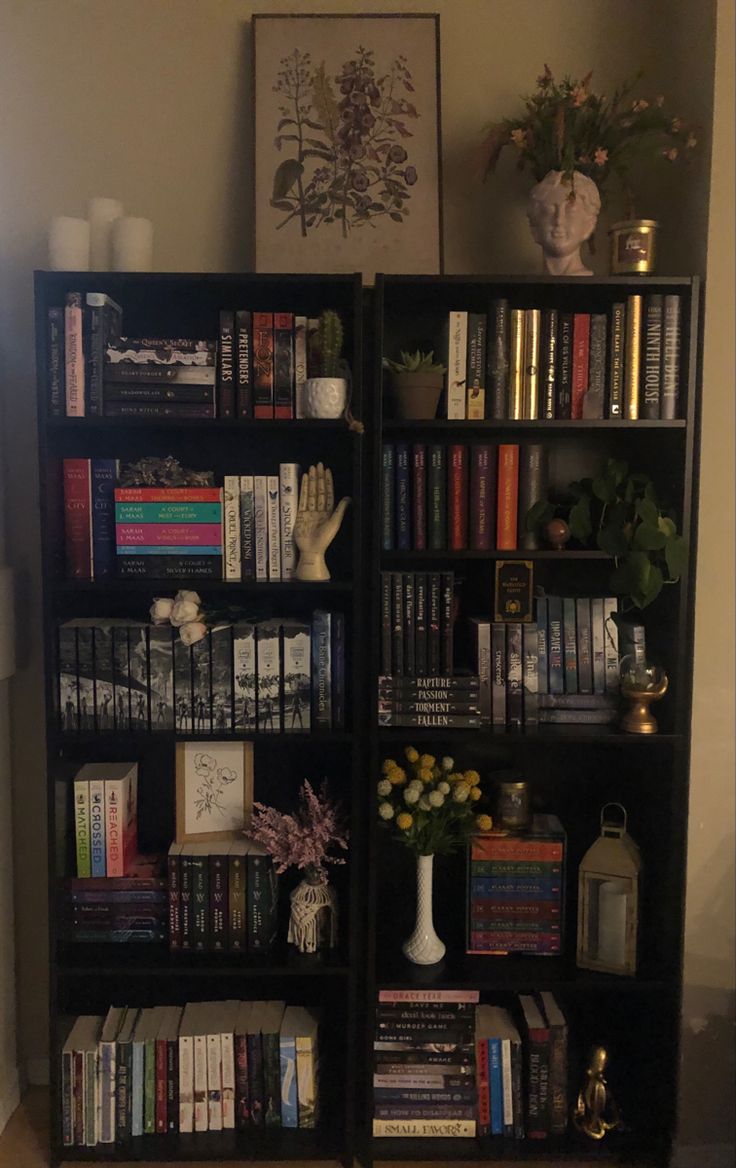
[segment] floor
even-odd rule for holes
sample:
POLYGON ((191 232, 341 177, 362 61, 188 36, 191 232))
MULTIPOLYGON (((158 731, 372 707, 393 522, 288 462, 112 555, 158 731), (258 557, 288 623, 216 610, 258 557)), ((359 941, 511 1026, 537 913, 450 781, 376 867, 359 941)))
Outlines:
MULTIPOLYGON (((46 1090, 32 1087, 27 1093, 0 1137, 0 1168, 48 1168, 48 1103, 46 1090)), ((327 1168, 324 1161, 300 1161, 297 1168, 327 1168)), ((465 1161, 461 1168, 488 1168, 487 1161, 465 1161)), ((242 1161, 227 1163, 219 1162, 211 1168, 243 1168, 242 1161)), ((135 1165, 117 1162, 115 1168, 147 1168, 139 1161, 135 1165)), ((258 1168, 288 1168, 287 1163, 269 1164, 261 1162, 258 1168)), ((551 1168, 549 1160, 544 1166, 527 1161, 524 1168, 551 1168)), ((66 1168, 89 1168, 89 1161, 84 1165, 66 1161, 66 1168)), ((169 1162, 165 1168, 192 1168, 191 1162, 185 1165, 169 1162)), ((567 1168, 591 1168, 584 1163, 571 1164, 568 1161, 567 1168)), ((383 1163, 382 1168, 407 1168, 403 1165, 383 1163)), ((436 1163, 428 1166, 414 1163, 413 1168, 439 1168, 436 1163)), ((201 1161, 198 1168, 208 1168, 201 1161)), ((150 1168, 161 1168, 160 1163, 150 1168)), ((451 1168, 446 1164, 441 1168, 451 1168)))

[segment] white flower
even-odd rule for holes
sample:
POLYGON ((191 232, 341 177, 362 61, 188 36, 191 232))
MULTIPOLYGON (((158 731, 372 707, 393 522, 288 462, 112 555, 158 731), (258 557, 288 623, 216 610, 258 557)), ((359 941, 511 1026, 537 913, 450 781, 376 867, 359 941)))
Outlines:
POLYGON ((202 602, 199 595, 196 591, 188 590, 180 590, 175 594, 174 602, 185 601, 193 603, 200 607, 202 602))
POLYGON ((429 802, 432 807, 438 808, 442 806, 445 800, 444 794, 438 790, 434 790, 429 793, 428 798, 429 802))
POLYGON ((179 634, 182 641, 185 645, 190 646, 204 638, 207 633, 207 627, 203 622, 194 620, 182 624, 179 630, 179 634))
POLYGON ((175 600, 170 613, 170 622, 174 627, 178 627, 190 622, 197 621, 201 615, 200 612, 199 604, 191 600, 175 600))
POLYGON ((416 790, 418 794, 421 794, 424 788, 424 786, 421 780, 415 778, 410 781, 408 785, 408 789, 412 789, 416 790))
POLYGON ((378 808, 379 815, 385 820, 389 820, 393 818, 394 814, 393 806, 388 802, 382 802, 378 808))
POLYGON ((418 805, 419 809, 426 811, 430 811, 432 805, 428 796, 422 795, 419 799, 418 805))
POLYGON ((377 783, 377 791, 378 795, 384 797, 390 795, 392 790, 392 784, 388 780, 384 779, 377 783))
POLYGON ((171 598, 155 598, 151 606, 149 611, 152 622, 156 625, 164 625, 169 623, 174 602, 171 598))
POLYGON ((453 770, 454 764, 454 760, 448 756, 444 756, 441 761, 441 767, 443 771, 450 772, 453 770))
POLYGON ((405 789, 404 794, 404 799, 407 804, 410 805, 417 803, 420 797, 420 791, 410 785, 410 786, 405 789))
POLYGON ((454 787, 452 797, 454 802, 463 803, 468 799, 469 791, 469 786, 465 783, 457 783, 454 787))
POLYGON ((450 790, 450 784, 443 780, 438 783, 437 787, 437 791, 445 795, 449 794, 450 790))

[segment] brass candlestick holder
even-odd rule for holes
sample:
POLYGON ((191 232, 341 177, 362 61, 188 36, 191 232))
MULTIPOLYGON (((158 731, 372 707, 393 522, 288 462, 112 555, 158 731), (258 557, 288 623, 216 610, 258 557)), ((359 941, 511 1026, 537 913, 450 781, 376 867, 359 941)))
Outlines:
POLYGON ((624 732, 642 734, 656 734, 658 729, 658 724, 650 709, 650 705, 661 698, 668 690, 668 677, 664 671, 656 667, 641 667, 626 674, 622 669, 621 686, 621 694, 630 703, 630 707, 622 717, 621 726, 624 732))

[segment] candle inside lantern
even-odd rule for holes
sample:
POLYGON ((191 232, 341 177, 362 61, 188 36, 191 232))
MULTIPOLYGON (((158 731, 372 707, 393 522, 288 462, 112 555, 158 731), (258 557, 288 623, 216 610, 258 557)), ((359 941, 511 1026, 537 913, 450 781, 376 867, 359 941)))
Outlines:
POLYGON ((599 886, 598 907, 598 945, 597 960, 609 966, 624 968, 626 961, 626 930, 628 899, 626 882, 618 880, 603 881, 599 886))

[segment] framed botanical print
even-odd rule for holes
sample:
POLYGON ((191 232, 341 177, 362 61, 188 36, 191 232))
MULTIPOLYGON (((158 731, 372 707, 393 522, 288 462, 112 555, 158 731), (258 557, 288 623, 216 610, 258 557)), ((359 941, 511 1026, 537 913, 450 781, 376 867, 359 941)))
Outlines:
POLYGON ((441 154, 439 60, 439 16, 430 14, 290 15, 254 15, 253 20, 254 198, 255 260, 257 272, 360 272, 369 284, 377 271, 432 274, 442 272, 441 154))
POLYGON ((225 740, 187 741, 176 742, 176 843, 220 841, 238 839, 250 823, 253 800, 253 744, 249 742, 225 740))

